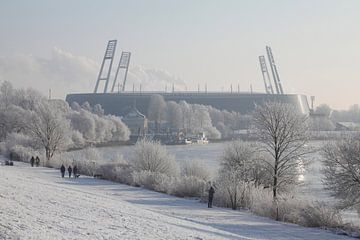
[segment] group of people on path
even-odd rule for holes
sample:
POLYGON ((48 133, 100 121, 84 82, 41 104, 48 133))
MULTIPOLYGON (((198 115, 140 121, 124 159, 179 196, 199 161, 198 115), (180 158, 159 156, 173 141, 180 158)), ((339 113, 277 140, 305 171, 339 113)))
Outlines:
MULTIPOLYGON (((73 177, 76 178, 78 178, 79 177, 78 170, 76 165, 72 168, 70 164, 68 168, 67 171, 68 169, 69 178, 71 178, 73 172, 73 177)), ((66 169, 63 163, 60 169, 62 178, 64 178, 66 169)))
POLYGON ((40 159, 37 155, 35 159, 33 155, 30 160, 31 167, 34 167, 34 163, 36 167, 39 167, 40 163, 40 159))

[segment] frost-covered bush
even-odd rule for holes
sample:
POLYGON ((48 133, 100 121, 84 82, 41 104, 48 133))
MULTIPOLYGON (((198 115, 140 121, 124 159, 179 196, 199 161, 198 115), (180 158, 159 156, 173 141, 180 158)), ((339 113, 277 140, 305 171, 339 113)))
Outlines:
POLYGON ((300 215, 300 221, 298 224, 309 227, 318 227, 337 228, 342 225, 343 225, 342 219, 340 215, 339 210, 331 206, 326 205, 323 203, 319 202, 315 202, 311 205, 310 203, 306 208, 300 210, 299 217, 300 215))
POLYGON ((254 188, 251 191, 251 202, 250 207, 251 211, 257 214, 257 215, 264 216, 275 219, 276 217, 276 207, 274 201, 273 202, 272 192, 270 189, 254 188))
POLYGON ((276 202, 273 200, 271 191, 267 189, 262 189, 256 188, 251 191, 251 203, 250 210, 258 215, 265 216, 273 219, 277 219, 281 221, 293 223, 308 227, 316 227, 337 228, 343 225, 339 210, 322 202, 315 202, 299 199, 289 194, 281 195, 276 202))
MULTIPOLYGON (((130 185, 134 185, 133 175, 133 170, 131 165, 127 163, 119 163, 112 169, 114 176, 114 181, 130 185)), ((106 177, 107 175, 108 174, 103 175, 106 177)))
POLYGON ((2 151, 1 149, 2 154, 9 156, 11 155, 15 158, 17 158, 22 161, 29 162, 29 161, 32 155, 33 156, 40 155, 40 152, 33 149, 36 149, 36 144, 31 137, 28 136, 20 133, 12 133, 10 134, 9 134, 6 140, 7 141, 2 144, 2 151))
POLYGON ((93 176, 94 174, 98 174, 100 166, 105 163, 104 162, 100 153, 96 148, 86 148, 78 158, 74 162, 78 167, 80 173, 83 174, 93 176))
POLYGON ((210 180, 210 172, 208 168, 206 167, 204 163, 197 160, 188 160, 184 162, 181 167, 181 175, 187 177, 193 177, 206 181, 210 180))
POLYGON ((170 193, 169 190, 173 184, 173 178, 165 174, 158 172, 147 171, 145 170, 146 171, 134 172, 133 175, 133 184, 136 186, 140 186, 150 190, 154 190, 158 192, 169 193, 170 193))
POLYGON ((253 147, 248 143, 240 141, 236 141, 229 143, 225 150, 221 159, 221 167, 219 171, 217 183, 218 187, 222 191, 221 195, 222 199, 214 200, 222 204, 224 206, 229 206, 233 209, 242 208, 247 208, 249 204, 249 196, 248 192, 254 178, 253 175, 253 170, 255 166, 254 162, 255 151, 253 147))
POLYGON ((144 171, 165 174, 169 176, 177 176, 179 173, 179 168, 176 162, 174 157, 167 152, 165 147, 158 142, 150 141, 145 139, 136 143, 133 156, 132 157, 131 163, 133 166, 135 171, 139 172, 144 171))
POLYGON ((220 175, 216 184, 216 190, 215 188, 216 193, 214 199, 214 204, 219 206, 232 208, 234 210, 241 208, 248 208, 250 204, 250 193, 252 184, 239 179, 237 173, 233 171, 223 171, 220 175))
POLYGON ((117 155, 111 161, 103 163, 99 166, 98 170, 98 174, 101 174, 103 178, 109 180, 130 185, 133 185, 133 171, 132 167, 127 161, 123 159, 121 155, 117 155))
MULTIPOLYGON (((18 160, 26 162, 29 162, 31 157, 34 156, 38 155, 38 152, 34 151, 32 148, 28 147, 24 147, 20 145, 16 145, 9 149, 8 154, 9 158, 11 155, 14 160, 18 160)), ((44 160, 41 158, 40 158, 40 160, 44 160)), ((42 164, 43 161, 41 161, 42 164)))
POLYGON ((182 177, 175 178, 175 180, 172 186, 169 187, 171 187, 167 192, 173 195, 180 197, 201 197, 204 195, 206 188, 207 182, 204 180, 195 176, 180 176, 182 177))

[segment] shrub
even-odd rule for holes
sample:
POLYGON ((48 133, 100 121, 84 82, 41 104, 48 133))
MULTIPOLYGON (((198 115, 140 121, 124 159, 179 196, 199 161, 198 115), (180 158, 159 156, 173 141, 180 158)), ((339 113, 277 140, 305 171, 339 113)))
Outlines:
POLYGON ((29 162, 31 157, 31 156, 35 156, 38 155, 38 152, 34 151, 32 148, 28 147, 24 147, 20 145, 16 145, 8 149, 8 156, 12 158, 14 160, 26 162, 29 162))
POLYGON ((337 228, 343 225, 339 210, 333 207, 320 202, 313 202, 295 198, 289 194, 279 196, 277 201, 273 201, 271 191, 266 189, 252 189, 252 203, 250 208, 252 212, 256 213, 258 215, 265 216, 273 219, 277 219, 285 222, 289 222, 308 227, 318 227, 337 228))
POLYGON ((339 211, 339 210, 333 207, 325 205, 324 204, 319 202, 316 202, 312 204, 314 205, 307 205, 306 208, 300 210, 300 221, 298 224, 309 227, 324 227, 337 228, 343 224, 342 221, 339 211))
POLYGON ((198 178, 194 176, 184 176, 176 178, 176 179, 173 186, 172 185, 170 190, 169 188, 169 192, 173 195, 180 197, 202 197, 204 194, 206 187, 206 181, 202 179, 198 178))
POLYGON ((102 175, 105 179, 113 181, 130 185, 133 185, 133 177, 132 175, 133 171, 132 166, 122 159, 120 159, 116 161, 113 161, 99 165, 99 168, 97 169, 98 173, 102 175))
POLYGON ((194 177, 201 180, 208 181, 210 178, 210 173, 208 169, 203 163, 196 160, 193 160, 189 161, 189 160, 184 162, 181 168, 181 172, 182 176, 190 177, 194 177))
POLYGON ((134 155, 131 162, 136 172, 140 172, 145 171, 164 174, 170 176, 177 176, 179 173, 179 169, 174 157, 168 154, 165 147, 161 146, 159 142, 157 142, 146 140, 140 140, 135 146, 134 155))
POLYGON ((222 172, 221 176, 217 180, 215 187, 214 201, 214 205, 222 207, 231 208, 235 210, 239 208, 248 209, 251 204, 251 192, 253 188, 253 184, 244 182, 245 181, 238 181, 233 179, 237 177, 233 173, 229 172, 222 172))
POLYGON ((136 186, 140 186, 150 190, 154 190, 158 192, 169 193, 169 189, 171 189, 172 181, 173 183, 173 178, 165 174, 157 172, 145 171, 141 171, 139 172, 135 172, 132 174, 133 178, 133 184, 136 186))

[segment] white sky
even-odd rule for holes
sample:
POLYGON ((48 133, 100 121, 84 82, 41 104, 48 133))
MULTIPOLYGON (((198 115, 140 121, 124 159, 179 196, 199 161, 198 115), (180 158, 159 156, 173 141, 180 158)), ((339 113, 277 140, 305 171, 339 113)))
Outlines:
POLYGON ((203 87, 206 82, 209 90, 226 90, 239 84, 241 90, 248 90, 251 82, 255 91, 264 91, 258 60, 259 55, 265 54, 265 44, 272 47, 284 88, 287 93, 299 93, 316 96, 316 104, 327 103, 336 108, 346 108, 353 103, 360 103, 360 72, 358 68, 360 56, 360 1, 354 0, 305 0, 297 1, 289 0, 207 1, 143 0, 131 1, 100 1, 81 0, 45 1, 34 0, 30 1, 4 0, 0 2, 0 81, 7 80, 17 86, 34 87, 46 94, 50 87, 55 97, 64 98, 67 92, 91 92, 94 86, 99 65, 108 39, 118 39, 118 58, 121 50, 132 51, 131 67, 140 66, 147 69, 163 69, 170 79, 181 79, 189 89, 196 90, 198 84, 203 87))

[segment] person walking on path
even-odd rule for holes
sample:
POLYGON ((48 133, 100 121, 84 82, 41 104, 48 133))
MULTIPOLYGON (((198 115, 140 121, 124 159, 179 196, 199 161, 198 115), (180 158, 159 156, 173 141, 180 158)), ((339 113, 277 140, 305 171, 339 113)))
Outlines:
POLYGON ((60 169, 62 178, 64 178, 65 172, 65 167, 62 163, 62 165, 60 169))
POLYGON ((78 175, 78 170, 76 164, 73 168, 73 172, 74 178, 77 178, 78 177, 77 173, 78 175))
POLYGON ((37 155, 35 161, 36 167, 39 167, 40 163, 40 160, 38 156, 37 155))
POLYGON ((208 192, 208 208, 212 208, 213 197, 215 192, 214 188, 212 187, 214 186, 211 186, 208 192))
POLYGON ((34 165, 35 160, 33 156, 32 156, 30 160, 31 167, 35 166, 34 165))
POLYGON ((68 169, 69 177, 70 178, 71 178, 72 170, 71 166, 69 165, 68 169))

